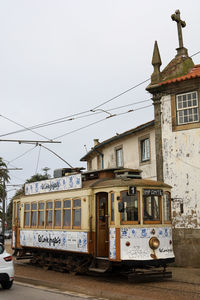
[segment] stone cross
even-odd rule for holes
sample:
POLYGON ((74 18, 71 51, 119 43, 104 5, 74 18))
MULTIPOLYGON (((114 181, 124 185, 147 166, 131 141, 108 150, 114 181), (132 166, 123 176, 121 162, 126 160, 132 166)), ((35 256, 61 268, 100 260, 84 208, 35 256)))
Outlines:
POLYGON ((172 20, 177 22, 178 37, 179 41, 179 48, 183 48, 183 44, 182 29, 181 27, 185 27, 186 25, 185 21, 182 21, 180 17, 180 12, 181 11, 177 10, 176 9, 175 14, 171 15, 172 20))

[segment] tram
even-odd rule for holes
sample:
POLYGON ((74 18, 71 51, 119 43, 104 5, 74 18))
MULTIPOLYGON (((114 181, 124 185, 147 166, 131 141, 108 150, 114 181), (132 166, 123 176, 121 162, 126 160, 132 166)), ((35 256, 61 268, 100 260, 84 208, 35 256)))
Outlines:
POLYGON ((172 238, 171 211, 171 187, 165 183, 141 178, 141 170, 125 169, 108 169, 77 173, 68 169, 62 177, 31 183, 25 185, 25 194, 13 200, 12 248, 16 251, 17 258, 30 256, 33 262, 48 268, 76 272, 105 272, 117 268, 124 270, 149 269, 161 267, 165 269, 168 264, 174 262, 174 256, 172 238))

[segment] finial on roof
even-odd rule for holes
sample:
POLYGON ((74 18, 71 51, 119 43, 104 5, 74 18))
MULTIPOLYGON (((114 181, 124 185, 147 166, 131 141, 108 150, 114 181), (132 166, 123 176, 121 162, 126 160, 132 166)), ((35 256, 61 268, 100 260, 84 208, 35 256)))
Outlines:
POLYGON ((179 48, 175 49, 177 50, 177 56, 183 56, 181 55, 188 56, 188 54, 187 50, 183 45, 182 28, 183 26, 183 29, 186 25, 186 22, 181 20, 180 15, 180 10, 176 10, 175 13, 176 14, 171 15, 172 20, 177 22, 178 39, 179 41, 179 48))
POLYGON ((152 64, 154 68, 154 71, 151 76, 151 82, 152 84, 157 83, 161 80, 161 78, 160 67, 162 63, 161 61, 158 45, 156 40, 154 46, 152 61, 152 64))

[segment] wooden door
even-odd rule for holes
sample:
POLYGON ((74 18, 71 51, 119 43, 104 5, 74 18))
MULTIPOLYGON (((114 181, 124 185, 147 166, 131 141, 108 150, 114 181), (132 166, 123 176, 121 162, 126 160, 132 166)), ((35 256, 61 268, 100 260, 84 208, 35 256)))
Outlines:
POLYGON ((97 219, 96 226, 97 224, 96 233, 96 242, 97 240, 96 246, 97 252, 96 250, 97 257, 108 257, 109 245, 108 223, 108 194, 106 193, 98 193, 96 196, 96 221, 97 219))
POLYGON ((22 204, 18 201, 16 204, 16 213, 15 217, 16 215, 15 222, 15 248, 19 248, 20 246, 20 209, 21 211, 20 204, 22 204))

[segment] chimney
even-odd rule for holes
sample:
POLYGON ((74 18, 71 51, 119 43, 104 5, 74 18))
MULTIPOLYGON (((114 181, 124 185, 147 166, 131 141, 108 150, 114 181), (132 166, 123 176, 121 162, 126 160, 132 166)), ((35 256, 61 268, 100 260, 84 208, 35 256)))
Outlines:
POLYGON ((98 145, 99 143, 99 139, 94 139, 94 147, 98 145))

